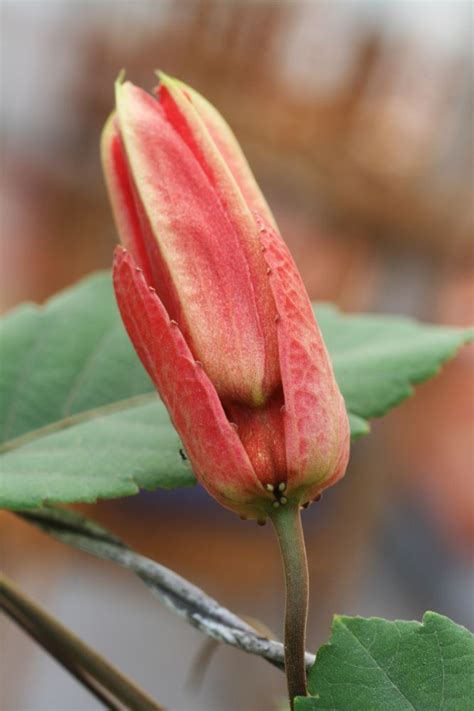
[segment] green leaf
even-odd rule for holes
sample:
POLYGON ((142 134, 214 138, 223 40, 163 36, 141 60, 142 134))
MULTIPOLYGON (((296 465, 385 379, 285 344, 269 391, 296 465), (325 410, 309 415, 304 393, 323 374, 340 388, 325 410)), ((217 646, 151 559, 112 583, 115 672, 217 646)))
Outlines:
POLYGON ((295 711, 384 711, 466 711, 472 707, 474 670, 474 636, 467 630, 445 617, 428 611, 423 618, 423 623, 402 621, 388 621, 383 619, 335 616, 330 642, 320 648, 308 678, 310 697, 295 699, 295 711))
POLYGON ((180 441, 171 424, 166 410, 128 340, 117 312, 108 272, 90 277, 50 300, 43 309, 26 304, 0 322, 0 437, 2 455, 0 459, 0 507, 13 509, 38 506, 50 502, 92 502, 99 498, 110 498, 136 494, 142 488, 171 487, 191 485, 195 480, 188 464, 180 455, 180 441))
POLYGON ((0 442, 6 442, 50 424, 60 422, 69 417, 147 392, 153 392, 153 387, 146 373, 139 363, 125 334, 114 302, 109 273, 100 273, 82 281, 77 285, 53 297, 43 308, 30 305, 21 306, 2 321, 0 333, 0 356, 2 367, 0 374, 0 442))
POLYGON ((443 363, 453 357, 459 347, 474 339, 474 329, 462 329, 421 324, 408 318, 368 315, 344 315, 330 304, 318 304, 314 309, 331 356, 337 380, 351 417, 351 430, 353 435, 365 434, 369 429, 367 420, 384 415, 389 410, 414 393, 413 385, 429 379, 438 373, 443 363))
POLYGON ((134 400, 135 406, 125 406, 125 400, 118 403, 125 408, 114 412, 113 408, 105 409, 105 413, 43 437, 39 437, 14 450, 5 452, 1 458, 0 489, 0 507, 12 509, 39 507, 44 503, 67 502, 93 502, 100 498, 113 498, 137 494, 142 487, 150 490, 159 487, 167 489, 194 484, 195 480, 189 466, 180 455, 180 439, 171 425, 166 410, 155 394, 134 400))
POLYGON ((370 431, 370 426, 367 420, 351 412, 348 413, 352 441, 356 440, 356 439, 369 433, 370 431))
MULTIPOLYGON (((116 307, 109 273, 98 273, 54 297, 44 307, 22 306, 0 322, 0 495, 0 507, 13 509, 36 506, 50 502, 92 501, 137 493, 140 488, 173 487, 193 484, 194 478, 189 466, 179 453, 180 445, 165 409, 128 340, 116 307)), ((318 318, 334 362, 337 377, 348 406, 353 439, 369 431, 368 418, 379 415, 411 393, 411 383, 426 379, 472 335, 466 331, 419 325, 409 320, 366 316, 345 316, 325 303, 317 308, 318 318)))

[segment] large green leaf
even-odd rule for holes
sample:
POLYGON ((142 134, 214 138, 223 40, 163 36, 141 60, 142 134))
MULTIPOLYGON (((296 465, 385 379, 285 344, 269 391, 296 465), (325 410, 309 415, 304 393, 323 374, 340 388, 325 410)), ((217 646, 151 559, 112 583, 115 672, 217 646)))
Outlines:
MULTIPOLYGON (((43 309, 27 304, 8 315, 0 324, 0 449, 2 453, 0 469, 0 507, 13 509, 36 506, 46 502, 92 501, 101 497, 116 497, 135 493, 141 488, 188 486, 195 479, 179 451, 179 442, 166 412, 127 338, 116 308, 108 273, 101 273, 88 278, 49 301, 43 309)), ((367 418, 380 415, 411 393, 411 384, 430 377, 472 334, 463 330, 424 326, 408 320, 367 316, 344 316, 331 306, 322 305, 317 308, 318 318, 332 356, 338 380, 347 402, 353 438, 368 432, 367 418)))
POLYGON ((426 612, 422 622, 390 621, 377 618, 356 618, 335 616, 330 642, 320 648, 308 678, 310 697, 295 699, 295 711, 435 711, 466 711, 473 708, 474 651, 474 636, 467 630, 445 617, 432 612, 426 612))
POLYGON ((66 418, 153 390, 147 375, 136 359, 133 349, 124 333, 113 298, 109 273, 99 273, 52 298, 43 309, 29 304, 17 309, 2 321, 0 333, 0 442, 6 442, 50 424, 61 422, 66 418))
POLYGON ((0 507, 13 509, 37 506, 47 502, 92 501, 138 493, 140 488, 169 488, 194 484, 194 476, 179 452, 180 444, 166 411, 126 336, 116 308, 108 272, 92 276, 50 300, 44 309, 28 305, 19 308, 2 321, 0 333, 0 437, 2 455, 0 459, 0 507))
POLYGON ((474 329, 459 329, 421 324, 409 318, 367 315, 344 315, 333 306, 321 303, 315 309, 333 364, 339 386, 344 396, 349 413, 365 420, 383 415, 413 393, 412 385, 425 381, 439 372, 441 365, 455 354, 459 347, 474 338, 474 329))
POLYGON ((44 502, 93 502, 98 498, 114 498, 138 493, 139 489, 170 488, 194 484, 194 477, 189 467, 179 454, 180 440, 170 424, 165 407, 153 397, 153 402, 146 402, 148 397, 136 399, 133 407, 126 401, 119 402, 125 409, 108 408, 105 414, 33 440, 14 450, 6 451, 1 458, 0 489, 0 506, 6 508, 35 507, 44 502))

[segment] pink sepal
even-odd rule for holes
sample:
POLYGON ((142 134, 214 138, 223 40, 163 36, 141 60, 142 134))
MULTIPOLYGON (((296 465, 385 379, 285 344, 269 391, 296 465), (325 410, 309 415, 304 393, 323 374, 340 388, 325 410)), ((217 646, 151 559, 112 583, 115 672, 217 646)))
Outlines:
POLYGON ((143 274, 127 251, 118 246, 115 253, 113 276, 116 296, 121 315, 129 336, 142 362, 158 390, 168 410, 173 423, 181 438, 194 472, 205 488, 223 505, 238 513, 259 518, 262 512, 251 503, 266 498, 266 493, 255 475, 247 454, 235 430, 227 419, 215 389, 199 362, 194 359, 178 325, 170 319, 162 303, 153 289, 148 286, 143 274))
POLYGON ((329 357, 320 332, 315 320, 310 301, 298 270, 286 245, 278 233, 258 215, 263 254, 268 266, 268 274, 277 312, 277 318, 279 359, 284 398, 284 427, 289 489, 295 491, 302 487, 308 491, 316 489, 316 493, 344 475, 349 451, 349 425, 344 403, 335 379, 329 357))
MULTIPOLYGON (((136 192, 136 204, 142 226, 142 241, 149 256, 154 285, 168 313, 179 321, 187 343, 195 356, 204 363, 207 372, 222 400, 235 400, 255 406, 263 403, 278 385, 279 377, 275 329, 270 327, 273 305, 260 252, 255 221, 217 150, 212 144, 197 117, 197 127, 188 125, 166 91, 162 103, 128 82, 117 87, 117 113, 120 133, 130 177, 136 192)), ((192 106, 186 101, 185 106, 193 112, 192 106)))
POLYGON ((138 264, 144 271, 147 281, 152 280, 152 271, 142 233, 142 226, 133 193, 134 188, 130 175, 120 133, 117 124, 117 117, 115 111, 109 118, 104 127, 101 138, 101 157, 108 191, 121 241, 126 248, 131 251, 138 264))
MULTIPOLYGON (((165 102, 174 101, 181 111, 185 110, 184 104, 188 102, 192 105, 197 115, 202 122, 211 140, 233 176, 249 209, 253 212, 257 212, 277 230, 277 227, 272 213, 255 179, 241 148, 230 127, 214 106, 206 99, 196 91, 184 83, 159 71, 160 84, 157 90, 157 96, 165 102)), ((209 169, 210 165, 204 161, 203 169, 209 169)), ((193 124, 196 131, 196 117, 193 124)))

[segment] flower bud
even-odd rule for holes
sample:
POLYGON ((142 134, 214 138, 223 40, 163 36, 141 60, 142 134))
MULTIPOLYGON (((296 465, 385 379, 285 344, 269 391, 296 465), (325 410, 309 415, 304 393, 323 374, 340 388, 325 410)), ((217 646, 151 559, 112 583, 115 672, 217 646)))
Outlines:
POLYGON ((304 503, 345 474, 349 448, 349 429, 344 404, 302 280, 233 134, 218 112, 201 96, 182 83, 162 75, 156 98, 128 82, 116 84, 116 110, 105 126, 102 141, 102 156, 108 189, 123 248, 117 248, 114 264, 114 284, 118 305, 129 336, 168 409, 198 479, 217 500, 237 513, 259 519, 291 499, 304 503))

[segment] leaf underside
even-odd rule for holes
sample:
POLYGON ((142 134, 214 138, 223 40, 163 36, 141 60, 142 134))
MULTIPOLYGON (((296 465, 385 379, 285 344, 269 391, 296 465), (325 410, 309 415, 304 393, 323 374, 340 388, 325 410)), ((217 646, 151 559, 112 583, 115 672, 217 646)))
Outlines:
POLYGON ((472 707, 474 664, 474 636, 463 627, 436 613, 426 612, 422 623, 403 621, 388 621, 384 619, 336 616, 333 621, 331 641, 320 649, 308 677, 309 697, 295 699, 295 711, 434 711, 466 711, 472 707))
MULTIPOLYGON (((53 502, 92 502, 100 498, 114 498, 137 493, 140 489, 169 488, 192 485, 195 478, 180 448, 180 443, 167 414, 125 333, 115 304, 109 272, 102 272, 91 276, 53 298, 42 308, 24 304, 0 322, 0 507, 14 509, 34 507, 53 502)), ((345 316, 328 304, 320 304, 316 311, 348 409, 353 439, 369 432, 368 419, 382 415, 412 393, 412 385, 430 377, 474 334, 465 330, 421 325, 408 319, 368 316, 345 316)))

